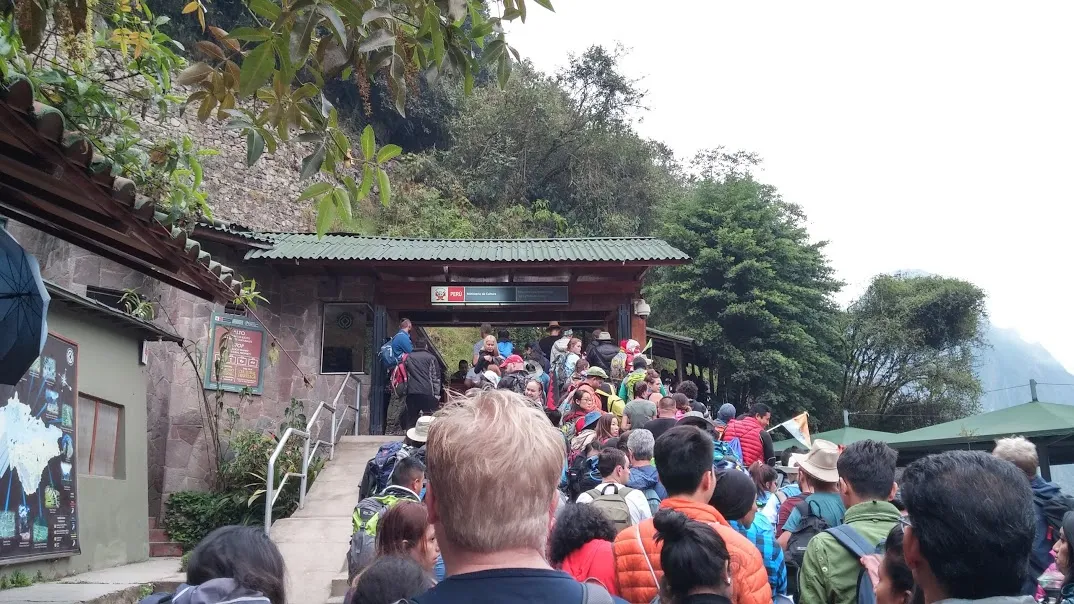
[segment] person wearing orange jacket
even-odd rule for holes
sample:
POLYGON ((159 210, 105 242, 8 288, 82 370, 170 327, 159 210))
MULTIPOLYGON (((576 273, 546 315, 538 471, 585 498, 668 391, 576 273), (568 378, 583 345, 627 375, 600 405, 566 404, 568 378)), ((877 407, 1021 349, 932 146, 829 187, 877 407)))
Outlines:
MULTIPOLYGON (((760 552, 754 544, 737 532, 719 512, 708 503, 715 489, 716 479, 712 466, 713 442, 711 437, 694 426, 678 426, 667 431, 656 441, 654 456, 659 476, 669 495, 660 505, 661 509, 671 509, 711 526, 725 542, 730 556, 730 573, 732 580, 732 604, 769 604, 774 600, 760 552)), ((654 522, 650 519, 617 534, 614 545, 617 581, 621 597, 634 604, 648 604, 658 593, 658 584, 662 574, 660 563, 661 544, 656 541, 654 522)))

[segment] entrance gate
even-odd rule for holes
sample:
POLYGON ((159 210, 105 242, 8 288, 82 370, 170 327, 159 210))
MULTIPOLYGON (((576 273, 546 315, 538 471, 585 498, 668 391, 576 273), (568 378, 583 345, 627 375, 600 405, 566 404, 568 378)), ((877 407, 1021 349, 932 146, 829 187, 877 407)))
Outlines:
MULTIPOLYGON (((644 343, 648 305, 640 298, 644 274, 654 266, 683 264, 689 261, 688 255, 659 239, 638 237, 504 240, 438 240, 329 235, 317 240, 315 236, 294 234, 277 241, 272 250, 248 252, 247 259, 291 263, 291 270, 308 270, 313 265, 326 274, 373 277, 373 351, 395 333, 400 319, 406 317, 419 326, 468 326, 488 323, 507 326, 545 325, 555 320, 564 326, 599 326, 621 339, 632 338, 644 343)), ((383 434, 387 402, 383 394, 387 371, 376 366, 372 373, 370 433, 383 434)))

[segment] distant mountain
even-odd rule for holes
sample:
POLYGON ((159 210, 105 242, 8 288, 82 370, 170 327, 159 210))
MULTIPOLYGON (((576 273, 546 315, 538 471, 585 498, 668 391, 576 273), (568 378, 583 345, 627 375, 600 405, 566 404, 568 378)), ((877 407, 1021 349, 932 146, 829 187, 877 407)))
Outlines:
POLYGON ((1017 405, 1031 400, 1028 384, 1031 378, 1038 381, 1038 399, 1045 402, 1074 404, 1074 387, 1047 385, 1043 384, 1074 384, 1074 376, 1069 372, 1041 345, 1027 342, 1013 329, 1004 329, 989 325, 985 337, 988 345, 977 352, 977 372, 984 394, 981 400, 982 411, 991 411, 1017 405))

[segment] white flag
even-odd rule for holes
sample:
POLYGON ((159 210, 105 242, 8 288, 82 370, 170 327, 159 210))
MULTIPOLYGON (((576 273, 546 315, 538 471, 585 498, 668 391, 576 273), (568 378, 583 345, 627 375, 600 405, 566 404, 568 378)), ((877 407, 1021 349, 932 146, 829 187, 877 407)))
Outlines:
POLYGON ((805 444, 807 446, 811 447, 811 441, 808 422, 808 413, 803 413, 782 423, 779 427, 783 427, 794 438, 805 444))

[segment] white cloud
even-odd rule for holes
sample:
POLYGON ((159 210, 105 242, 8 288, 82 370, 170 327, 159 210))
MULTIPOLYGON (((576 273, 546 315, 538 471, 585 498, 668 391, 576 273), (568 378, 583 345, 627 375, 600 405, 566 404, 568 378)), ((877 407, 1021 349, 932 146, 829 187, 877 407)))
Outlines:
POLYGON ((1074 369, 1074 319, 1067 306, 1074 291, 1065 270, 1074 237, 1069 168, 1074 162, 1074 119, 1071 77, 1074 38, 1069 35, 1074 2, 1005 3, 980 1, 874 3, 718 2, 707 0, 656 3, 633 0, 557 0, 555 14, 533 6, 526 24, 512 26, 508 40, 541 69, 551 71, 591 44, 623 44, 632 49, 623 70, 642 79, 649 109, 638 126, 643 135, 664 141, 685 158, 701 148, 719 145, 756 151, 766 160, 760 178, 777 186, 786 199, 804 206, 813 237, 830 241, 829 254, 841 278, 850 284, 842 298, 851 299, 875 273, 911 268, 968 279, 988 291, 991 320, 1001 327, 1014 327, 1074 369))

